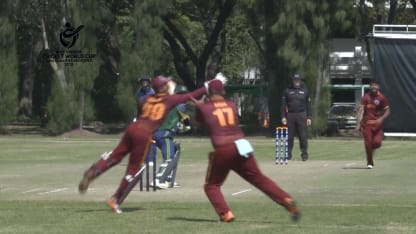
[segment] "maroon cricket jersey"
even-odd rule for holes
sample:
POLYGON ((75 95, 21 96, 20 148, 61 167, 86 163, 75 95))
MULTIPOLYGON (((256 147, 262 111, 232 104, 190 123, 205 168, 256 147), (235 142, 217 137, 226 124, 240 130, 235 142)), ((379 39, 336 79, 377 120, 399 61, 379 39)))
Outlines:
POLYGON ((196 98, 200 96, 206 92, 206 89, 203 87, 193 91, 189 93, 181 94, 170 95, 162 93, 158 93, 153 95, 147 96, 144 100, 141 106, 141 113, 138 119, 137 123, 142 127, 152 133, 161 126, 164 120, 167 116, 171 109, 172 109, 179 104, 191 99, 191 97, 196 98))
POLYGON ((379 92, 374 96, 370 95, 368 91, 363 97, 361 100, 360 106, 362 106, 364 111, 363 118, 363 123, 370 124, 372 123, 372 120, 376 120, 377 119, 383 115, 385 110, 389 108, 389 105, 386 98, 383 94, 379 92))
POLYGON ((214 147, 223 145, 228 144, 245 136, 242 131, 239 126, 239 122, 237 114, 237 109, 235 104, 231 101, 227 100, 217 95, 214 99, 212 98, 197 106, 196 120, 203 123, 207 125, 212 144, 214 145, 214 147))

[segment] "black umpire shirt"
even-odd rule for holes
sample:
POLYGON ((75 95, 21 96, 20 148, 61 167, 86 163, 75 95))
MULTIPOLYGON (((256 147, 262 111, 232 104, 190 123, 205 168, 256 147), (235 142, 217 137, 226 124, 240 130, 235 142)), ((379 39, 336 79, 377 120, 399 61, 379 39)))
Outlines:
POLYGON ((303 86, 299 87, 301 88, 288 87, 290 88, 285 89, 283 94, 282 101, 281 110, 282 118, 286 118, 286 113, 297 113, 306 112, 306 115, 309 119, 311 116, 311 103, 309 93, 307 89, 303 86))

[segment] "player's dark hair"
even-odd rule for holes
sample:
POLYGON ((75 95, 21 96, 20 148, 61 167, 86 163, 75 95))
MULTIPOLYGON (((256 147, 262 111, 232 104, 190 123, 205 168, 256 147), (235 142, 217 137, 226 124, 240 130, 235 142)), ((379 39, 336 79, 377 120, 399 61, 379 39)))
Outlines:
POLYGON ((378 86, 379 82, 377 80, 373 79, 371 79, 370 82, 370 84, 377 84, 378 86))

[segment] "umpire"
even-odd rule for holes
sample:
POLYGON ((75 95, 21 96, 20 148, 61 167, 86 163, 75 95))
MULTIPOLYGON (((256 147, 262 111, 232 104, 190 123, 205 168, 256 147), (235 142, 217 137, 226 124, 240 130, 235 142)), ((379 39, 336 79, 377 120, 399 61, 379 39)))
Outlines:
POLYGON ((301 157, 303 161, 308 160, 308 149, 307 130, 307 126, 311 126, 311 102, 308 90, 307 89, 302 81, 302 78, 300 74, 294 74, 292 78, 292 84, 289 88, 285 89, 282 97, 281 110, 282 119, 282 123, 288 127, 288 159, 291 160, 292 158, 292 151, 294 142, 294 138, 297 133, 300 143, 301 157))

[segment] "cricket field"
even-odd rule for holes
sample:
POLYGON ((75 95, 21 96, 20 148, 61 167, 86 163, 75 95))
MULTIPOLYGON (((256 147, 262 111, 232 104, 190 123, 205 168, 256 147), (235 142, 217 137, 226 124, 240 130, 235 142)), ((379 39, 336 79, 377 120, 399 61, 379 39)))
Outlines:
MULTIPOLYGON (((108 171, 92 183, 85 196, 78 193, 77 187, 83 173, 104 151, 109 151, 118 143, 119 135, 79 137, 49 137, 30 135, 0 136, 0 233, 154 233, 287 233, 324 234, 328 233, 347 234, 375 234, 416 233, 416 203, 415 160, 416 144, 414 139, 400 139, 388 138, 384 140, 382 148, 376 152, 374 170, 366 169, 364 146, 361 138, 321 138, 309 140, 309 161, 301 161, 297 139, 292 159, 287 166, 274 164, 275 146, 274 138, 260 137, 248 137, 254 146, 256 159, 262 171, 296 199, 302 212, 301 221, 293 223, 285 209, 276 204, 250 184, 231 172, 223 186, 223 192, 236 217, 233 223, 220 223, 203 190, 204 179, 207 165, 207 153, 212 149, 208 137, 180 137, 176 139, 181 145, 182 151, 177 173, 177 181, 182 187, 148 192, 134 189, 122 205, 123 214, 116 215, 107 207, 105 201, 116 189, 125 171, 126 160, 108 171)), ((158 159, 160 164, 161 157, 159 152, 158 159)))

